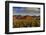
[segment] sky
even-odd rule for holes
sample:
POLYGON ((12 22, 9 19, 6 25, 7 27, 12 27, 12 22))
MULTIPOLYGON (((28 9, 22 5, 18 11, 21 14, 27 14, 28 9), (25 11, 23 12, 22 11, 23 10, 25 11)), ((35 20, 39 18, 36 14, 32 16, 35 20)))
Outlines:
POLYGON ((39 16, 40 14, 40 8, 36 8, 30 7, 13 7, 13 15, 28 15, 35 16, 33 15, 39 16))

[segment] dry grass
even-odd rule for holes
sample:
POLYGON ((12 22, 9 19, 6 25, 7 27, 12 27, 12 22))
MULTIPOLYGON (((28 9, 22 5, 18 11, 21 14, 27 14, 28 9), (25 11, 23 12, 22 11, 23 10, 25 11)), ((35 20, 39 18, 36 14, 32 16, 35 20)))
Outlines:
POLYGON ((39 27, 40 25, 40 20, 36 19, 38 18, 34 19, 32 16, 32 18, 24 19, 17 19, 13 18, 13 28, 24 27, 39 27))

